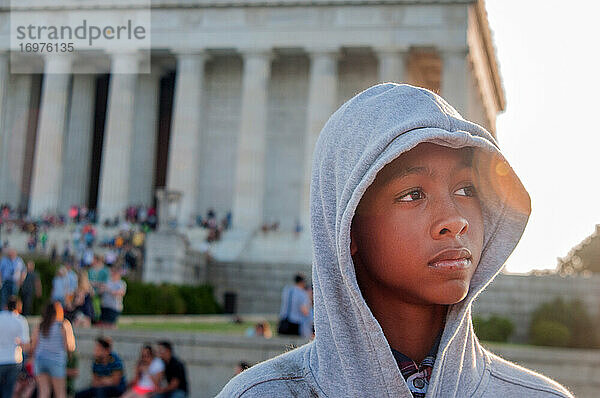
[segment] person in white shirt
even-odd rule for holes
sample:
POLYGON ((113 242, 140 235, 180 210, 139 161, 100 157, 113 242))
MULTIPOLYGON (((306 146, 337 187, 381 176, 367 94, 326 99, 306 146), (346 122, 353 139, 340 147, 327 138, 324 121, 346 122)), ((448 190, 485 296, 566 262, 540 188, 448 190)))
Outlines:
POLYGON ((142 348, 139 360, 137 366, 135 380, 131 383, 131 387, 121 398, 135 398, 148 397, 158 390, 162 382, 165 369, 164 363, 160 358, 156 357, 151 345, 145 344, 142 348))
POLYGON ((15 285, 15 289, 14 294, 17 295, 24 280, 27 272, 27 268, 22 258, 17 256, 15 266, 15 270, 13 276, 14 283, 15 285))
POLYGON ((26 268, 21 257, 19 257, 16 250, 9 248, 5 256, 0 259, 0 310, 5 306, 10 296, 17 295, 20 287, 26 275, 26 268))
POLYGON ((8 300, 7 305, 0 313, 0 325, 2 325, 2 331, 0 334, 0 398, 8 398, 12 397, 14 387, 19 370, 23 361, 22 350, 28 351, 30 343, 29 328, 27 322, 24 317, 19 314, 17 310, 17 303, 18 299, 12 295, 8 300))

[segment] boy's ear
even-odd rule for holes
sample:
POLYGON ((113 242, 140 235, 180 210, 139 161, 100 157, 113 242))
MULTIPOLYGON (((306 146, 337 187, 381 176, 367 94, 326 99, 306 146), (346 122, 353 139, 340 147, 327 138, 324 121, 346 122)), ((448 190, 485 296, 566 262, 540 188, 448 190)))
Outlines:
POLYGON ((354 237, 354 234, 351 228, 350 235, 351 239, 350 248, 351 252, 351 256, 354 256, 357 252, 358 250, 356 240, 354 237))

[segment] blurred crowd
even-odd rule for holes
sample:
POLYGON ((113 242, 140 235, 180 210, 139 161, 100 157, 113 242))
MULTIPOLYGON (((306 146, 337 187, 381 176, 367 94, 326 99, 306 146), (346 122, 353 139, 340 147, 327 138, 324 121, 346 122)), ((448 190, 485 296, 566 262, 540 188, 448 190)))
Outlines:
POLYGON ((7 247, 0 261, 0 330, 0 397, 102 397, 147 397, 183 398, 187 396, 187 381, 184 364, 173 355, 173 348, 168 341, 160 341, 156 347, 146 343, 141 350, 135 373, 127 384, 123 363, 113 347, 109 337, 97 338, 92 367, 92 379, 90 387, 75 393, 74 380, 79 374, 79 367, 73 328, 94 326, 113 329, 123 308, 123 300, 127 286, 122 277, 124 259, 107 259, 113 263, 108 264, 101 256, 93 254, 91 264, 77 262, 67 253, 63 253, 62 262, 53 278, 49 302, 42 307, 40 325, 34 329, 30 336, 28 323, 25 316, 32 314, 34 299, 42 296, 42 285, 33 261, 24 262, 14 249, 7 247))
MULTIPOLYGON (((72 257, 65 256, 53 277, 50 294, 50 301, 60 303, 64 311, 65 318, 78 327, 88 327, 93 326, 113 328, 123 308, 123 299, 125 295, 127 286, 122 277, 125 271, 122 265, 125 261, 114 262, 107 264, 103 258, 96 254, 92 254, 91 264, 83 264, 73 261, 72 257)), ((0 260, 0 306, 4 307, 11 296, 18 296, 22 301, 23 314, 30 316, 33 312, 33 305, 36 298, 42 297, 42 285, 39 274, 35 269, 35 263, 29 260, 26 265, 23 260, 14 249, 8 248, 0 260)))
MULTIPOLYGON (((42 216, 34 218, 30 217, 23 209, 15 208, 7 204, 0 204, 0 223, 3 223, 9 232, 16 228, 26 232, 31 227, 30 224, 34 224, 39 227, 44 227, 48 228, 70 224, 96 224, 98 220, 96 214, 95 209, 90 209, 84 205, 73 205, 69 207, 67 214, 46 212, 42 216)), ((155 208, 151 206, 137 205, 130 205, 124 209, 121 215, 111 219, 102 220, 104 225, 110 227, 116 227, 123 221, 139 225, 149 229, 155 229, 157 222, 157 212, 155 208)))
POLYGON ((79 398, 94 397, 124 397, 131 398, 152 396, 159 398, 184 398, 188 396, 188 385, 185 365, 176 357, 171 343, 165 340, 157 342, 156 347, 148 343, 142 346, 135 371, 128 383, 124 363, 114 348, 112 340, 108 335, 96 338, 93 360, 91 364, 91 379, 89 386, 78 391, 75 390, 75 380, 79 375, 79 357, 76 351, 76 343, 71 322, 66 318, 63 306, 59 301, 51 302, 44 307, 39 325, 31 333, 26 319, 21 313, 21 301, 14 295, 8 298, 0 313, 0 324, 2 328, 0 335, 0 397, 6 398, 54 397, 58 398, 75 397, 79 398))

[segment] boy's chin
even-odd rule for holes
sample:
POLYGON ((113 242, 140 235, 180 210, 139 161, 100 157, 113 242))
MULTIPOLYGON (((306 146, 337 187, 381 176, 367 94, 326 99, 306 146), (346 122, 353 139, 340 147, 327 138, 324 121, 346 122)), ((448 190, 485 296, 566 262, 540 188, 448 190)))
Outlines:
POLYGON ((444 305, 451 305, 456 304, 462 301, 467 296, 468 292, 468 285, 465 287, 459 286, 455 286, 448 288, 440 290, 430 297, 428 301, 433 304, 444 305))
POLYGON ((452 305, 460 303, 466 296, 466 295, 459 299, 457 298, 447 298, 436 300, 435 304, 442 305, 452 305))

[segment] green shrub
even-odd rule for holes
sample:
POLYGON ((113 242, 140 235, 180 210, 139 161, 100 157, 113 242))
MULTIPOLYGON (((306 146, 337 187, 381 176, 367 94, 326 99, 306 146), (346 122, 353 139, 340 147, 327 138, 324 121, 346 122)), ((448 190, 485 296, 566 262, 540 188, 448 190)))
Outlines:
POLYGON ((182 286, 167 284, 156 285, 132 281, 127 281, 127 292, 124 298, 124 314, 208 314, 221 313, 222 311, 220 307, 214 299, 212 287, 206 285, 200 286, 182 286))
POLYGON ((564 345, 565 347, 586 348, 593 348, 599 346, 598 334, 592 318, 588 313, 582 302, 578 300, 574 300, 567 302, 560 298, 557 298, 551 302, 545 303, 541 305, 533 312, 530 330, 530 340, 535 344, 534 340, 539 342, 540 336, 534 337, 534 334, 540 333, 538 323, 547 321, 562 325, 568 330, 569 334, 568 342, 564 345))
POLYGON ((571 339, 571 334, 568 327, 558 322, 545 320, 541 320, 532 325, 530 338, 532 344, 545 346, 568 347, 571 339))
POLYGON ((473 317, 473 322, 476 335, 482 340, 486 341, 501 342, 507 342, 515 328, 513 322, 508 318, 492 315, 488 319, 478 316, 473 317))
POLYGON ((222 313, 223 311, 214 298, 213 286, 205 285, 203 286, 180 286, 179 289, 181 296, 186 304, 186 312, 190 314, 201 314, 222 313))

